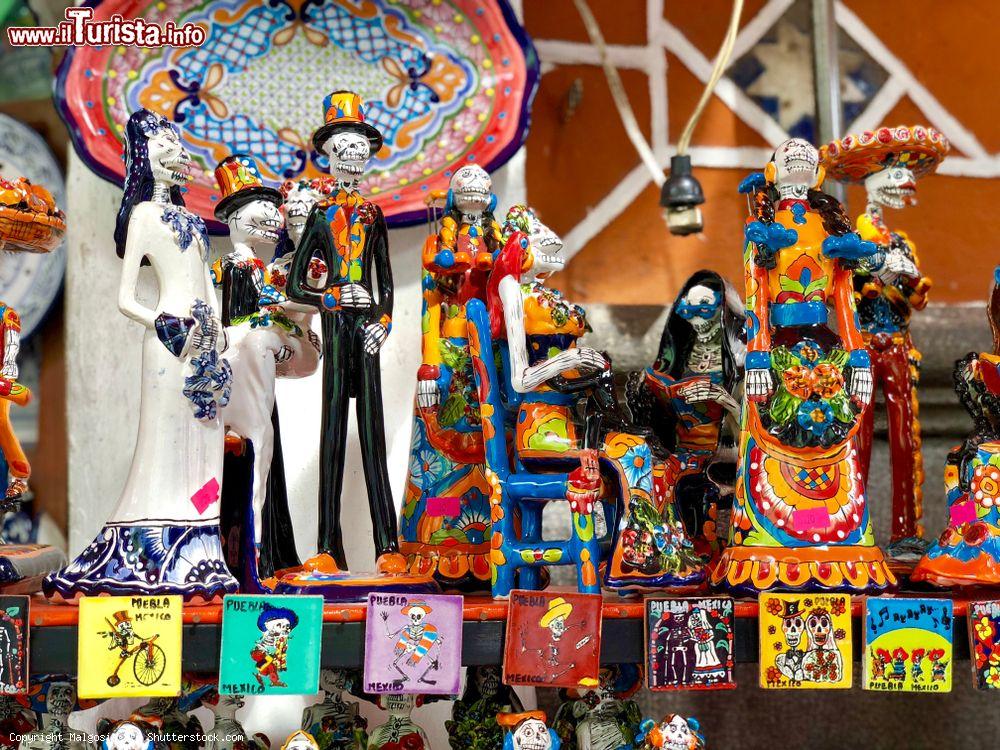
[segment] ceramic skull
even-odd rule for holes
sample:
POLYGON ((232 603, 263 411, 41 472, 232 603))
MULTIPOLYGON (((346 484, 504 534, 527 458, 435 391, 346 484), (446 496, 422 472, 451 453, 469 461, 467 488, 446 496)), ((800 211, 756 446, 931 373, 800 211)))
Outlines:
POLYGON ((147 141, 146 145, 153 178, 174 185, 182 184, 190 180, 191 158, 181 141, 179 133, 173 124, 165 120, 161 120, 158 127, 147 132, 147 141))
POLYGON ((719 322, 722 312, 722 301, 720 293, 706 286, 698 284, 691 287, 682 299, 678 307, 677 314, 688 322, 698 333, 709 329, 719 322))
POLYGON ((136 725, 130 722, 121 722, 111 733, 106 740, 106 744, 107 750, 144 750, 147 746, 147 740, 142 730, 136 725))
POLYGON ((513 732, 513 746, 515 750, 552 750, 552 741, 548 727, 540 720, 536 718, 528 718, 518 723, 513 732))
POLYGON ((345 130, 336 133, 328 140, 325 147, 330 160, 331 173, 335 175, 338 181, 352 183, 360 179, 363 174, 367 163, 371 155, 371 144, 365 136, 349 130, 345 130))
POLYGON ((774 173, 774 184, 778 187, 796 187, 801 189, 803 193, 810 188, 816 187, 820 180, 820 159, 818 150, 809 142, 800 138, 792 138, 779 145, 773 155, 774 173))
POLYGON ((45 704, 48 713, 57 716, 68 716, 73 710, 77 696, 75 686, 70 682, 53 682, 50 686, 46 696, 45 704))
POLYGON ((271 250, 279 239, 279 234, 283 221, 279 208, 270 200, 252 200, 232 211, 228 218, 231 239, 234 243, 241 242, 245 243, 254 249, 271 250))
POLYGON ((676 714, 671 716, 659 726, 663 742, 662 750, 690 750, 694 745, 695 736, 685 718, 676 714))
POLYGON ((284 200, 282 211, 288 232, 293 241, 297 244, 300 239, 309 215, 316 203, 326 195, 329 189, 324 180, 318 179, 311 180, 287 181, 280 188, 284 200))
POLYGON ((348 678, 346 672, 342 670, 330 669, 325 669, 320 672, 320 678, 319 683, 321 691, 328 694, 334 694, 339 693, 347 689, 348 678))
POLYGON ((464 214, 471 215, 478 215, 485 211, 490 205, 492 193, 492 181, 488 173, 482 168, 474 164, 469 164, 458 169, 451 178, 449 185, 455 208, 464 214))
POLYGON ((864 182, 869 202, 893 209, 899 209, 916 203, 916 180, 911 170, 903 166, 897 165, 876 172, 868 176, 864 182))
POLYGON ((481 666, 474 669, 474 679, 476 687, 480 696, 490 696, 495 695, 499 692, 501 681, 501 672, 496 666, 490 665, 481 666))

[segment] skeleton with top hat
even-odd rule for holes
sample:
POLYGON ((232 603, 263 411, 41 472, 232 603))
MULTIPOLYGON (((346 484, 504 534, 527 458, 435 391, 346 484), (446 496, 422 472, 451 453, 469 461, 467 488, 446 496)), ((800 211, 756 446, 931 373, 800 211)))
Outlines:
POLYGON ((355 401, 363 464, 380 572, 402 570, 406 563, 398 553, 397 528, 387 470, 382 406, 379 351, 391 328, 393 289, 386 224, 381 209, 357 190, 369 159, 382 147, 382 135, 365 120, 363 102, 356 93, 341 90, 331 93, 324 102, 325 124, 316 131, 312 140, 317 151, 327 156, 336 187, 312 209, 287 278, 286 293, 291 300, 317 308, 321 316, 323 344, 323 408, 320 468, 318 553, 306 567, 323 575, 347 570, 340 523, 341 499, 346 450, 348 408, 352 397, 355 401), (325 290, 310 285, 310 261, 317 256, 328 268, 325 290))
MULTIPOLYGON (((932 280, 921 272, 915 245, 904 231, 889 229, 883 219, 883 210, 916 205, 916 180, 933 172, 949 151, 949 141, 934 128, 920 125, 881 128, 845 136, 822 147, 821 156, 830 178, 864 185, 867 195, 866 211, 857 217, 857 234, 878 246, 878 253, 860 262, 854 272, 854 285, 861 333, 871 357, 872 376, 876 387, 882 387, 886 406, 893 487, 891 536, 888 551, 895 558, 916 560, 930 544, 923 539, 922 512, 922 486, 924 475, 916 389, 921 357, 910 336, 910 314, 925 308, 932 280)), ((875 408, 871 406, 863 413, 858 441, 863 473, 867 476, 871 460, 875 408)))

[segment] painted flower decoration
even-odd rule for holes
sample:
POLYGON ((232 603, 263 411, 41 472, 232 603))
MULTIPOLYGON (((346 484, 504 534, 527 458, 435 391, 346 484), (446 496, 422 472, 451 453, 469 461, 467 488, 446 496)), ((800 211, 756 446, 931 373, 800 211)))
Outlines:
POLYGON ((836 616, 844 614, 846 610, 846 604, 845 600, 838 598, 832 600, 831 605, 831 610, 832 614, 836 616))
POLYGON ((970 490, 975 500, 978 504, 988 508, 1000 504, 1000 467, 989 464, 976 466, 970 485, 970 490))
POLYGON ((975 622, 975 628, 976 636, 982 641, 988 640, 994 636, 995 632, 993 624, 988 616, 984 615, 975 622))
POLYGON ((774 683, 779 681, 781 674, 779 670, 775 667, 770 667, 767 669, 766 678, 768 683, 774 683))
POLYGON ((965 543, 971 546, 979 546, 989 538, 990 534, 988 524, 977 522, 968 525, 963 536, 965 543))
POLYGON ((769 613, 776 616, 781 613, 782 609, 781 602, 777 599, 771 599, 768 600, 766 607, 769 613))
POLYGON ((812 385, 814 393, 824 399, 832 398, 842 391, 844 387, 844 379, 842 373, 835 366, 828 362, 820 362, 813 370, 813 374, 812 385))
POLYGON ((807 367, 803 365, 796 365, 786 370, 782 375, 782 379, 785 387, 789 393, 797 398, 804 400, 808 399, 813 393, 813 382, 812 371, 807 367))
POLYGON ((830 405, 822 401, 809 400, 802 403, 797 412, 797 421, 802 428, 818 437, 824 434, 834 418, 833 410, 830 405))
POLYGON ((1000 688, 1000 668, 994 667, 990 667, 985 674, 986 682, 990 688, 996 689, 1000 688))
POLYGON ((846 630, 842 628, 835 629, 834 636, 835 640, 841 641, 845 639, 847 636, 846 630))
POLYGON ((812 368, 819 361, 823 354, 822 349, 814 342, 810 340, 804 340, 792 347, 791 352, 806 366, 812 368))

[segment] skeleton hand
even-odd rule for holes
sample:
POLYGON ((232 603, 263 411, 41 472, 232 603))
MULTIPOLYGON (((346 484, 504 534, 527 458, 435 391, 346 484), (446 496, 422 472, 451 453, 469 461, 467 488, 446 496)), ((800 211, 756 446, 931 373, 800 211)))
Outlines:
POLYGON ((274 357, 276 363, 282 363, 291 359, 294 354, 292 348, 286 345, 282 345, 275 354, 274 357))
POLYGON ((608 362, 601 353, 591 347, 580 347, 570 349, 558 355, 563 361, 564 367, 560 370, 564 372, 574 370, 578 371, 580 375, 588 375, 608 368, 608 362))
POLYGON ((370 292, 361 285, 356 283, 349 283, 340 287, 340 292, 339 303, 340 307, 350 309, 370 309, 373 305, 373 300, 370 292))
POLYGON ((419 409, 429 409, 438 406, 440 398, 436 380, 418 380, 417 387, 417 404, 419 409))
POLYGON ((307 332, 307 338, 309 342, 317 352, 321 352, 321 341, 318 335, 311 328, 307 332))
POLYGON ((862 405, 866 406, 871 402, 873 387, 873 383, 871 369, 866 367, 856 367, 852 370, 850 389, 853 395, 862 405))
POLYGON ((678 395, 683 399, 689 403, 698 403, 717 400, 722 396, 729 395, 717 385, 708 380, 700 379, 698 381, 685 385, 678 390, 678 395))
POLYGON ((771 396, 774 386, 770 370, 762 368, 755 368, 746 370, 746 391, 748 399, 755 402, 762 402, 767 400, 771 396))
POLYGON ((223 353, 228 347, 228 334, 217 317, 213 316, 202 323, 197 321, 190 337, 190 348, 200 351, 210 351, 214 349, 219 354, 223 353))
POLYGON ((389 617, 389 616, 388 612, 383 612, 379 613, 381 618, 386 623, 389 617))
POLYGON ((365 352, 370 355, 376 355, 388 336, 388 330, 380 323, 372 323, 365 327, 364 340, 364 344, 365 352))

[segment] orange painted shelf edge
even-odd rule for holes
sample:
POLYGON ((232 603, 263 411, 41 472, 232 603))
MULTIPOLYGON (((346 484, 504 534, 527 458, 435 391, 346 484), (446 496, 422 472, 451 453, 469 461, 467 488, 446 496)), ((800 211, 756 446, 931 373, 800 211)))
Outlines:
MULTIPOLYGON (((72 626, 78 624, 78 608, 74 606, 51 604, 39 595, 31 600, 30 613, 31 627, 62 626, 72 626)), ((466 596, 464 617, 465 621, 501 621, 507 618, 509 602, 495 600, 482 596, 466 596)), ((608 619, 641 619, 643 615, 643 604, 641 599, 619 600, 612 595, 607 595, 603 608, 603 618, 608 619)), ((324 622, 336 623, 361 622, 365 620, 366 605, 362 603, 353 604, 327 604, 324 609, 324 622)), ((202 606, 184 606, 184 624, 221 624, 221 604, 202 606)), ((754 601, 736 601, 735 614, 737 618, 756 619, 758 615, 758 604, 754 601)), ((967 615, 968 603, 976 598, 966 596, 957 598, 953 597, 955 618, 967 615)), ((950 598, 937 594, 908 592, 898 598, 950 598)), ((852 616, 859 617, 862 613, 863 597, 854 597, 852 604, 852 616)), ((665 591, 654 595, 669 597, 671 592, 665 591)))

